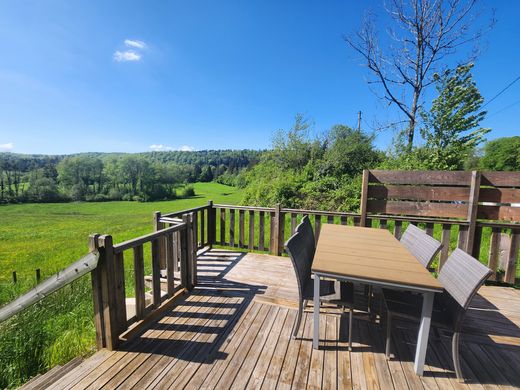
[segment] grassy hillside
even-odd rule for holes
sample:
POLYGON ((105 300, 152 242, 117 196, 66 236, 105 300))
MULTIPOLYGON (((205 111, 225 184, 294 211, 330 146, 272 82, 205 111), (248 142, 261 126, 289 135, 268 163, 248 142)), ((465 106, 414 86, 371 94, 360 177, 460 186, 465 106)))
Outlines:
POLYGON ((153 211, 169 212, 204 205, 209 200, 221 203, 237 204, 240 200, 242 194, 238 189, 215 183, 195 183, 196 197, 169 201, 144 203, 130 202, 75 203, 0 205, 0 283, 11 279, 12 271, 16 271, 20 280, 34 279, 35 269, 40 268, 44 277, 53 274, 86 253, 88 235, 92 233, 112 234, 116 243, 151 232, 153 211))

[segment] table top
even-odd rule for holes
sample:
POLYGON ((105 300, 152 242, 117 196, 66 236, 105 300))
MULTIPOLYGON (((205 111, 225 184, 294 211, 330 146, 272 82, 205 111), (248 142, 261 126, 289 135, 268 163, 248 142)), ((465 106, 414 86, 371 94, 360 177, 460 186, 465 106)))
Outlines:
POLYGON ((324 275, 343 277, 348 279, 383 285, 412 288, 416 290, 435 291, 442 291, 442 286, 402 244, 386 229, 378 229, 328 224, 324 224, 321 229, 315 255, 312 266, 312 271, 324 275))

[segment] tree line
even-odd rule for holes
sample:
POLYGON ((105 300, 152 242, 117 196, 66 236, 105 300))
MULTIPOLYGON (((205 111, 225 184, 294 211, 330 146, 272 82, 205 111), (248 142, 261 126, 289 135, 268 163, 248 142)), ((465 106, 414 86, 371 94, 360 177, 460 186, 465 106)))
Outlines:
POLYGON ((171 199, 181 196, 185 197, 195 194, 190 183, 218 180, 225 182, 236 176, 241 170, 253 165, 257 162, 262 151, 246 150, 223 150, 221 151, 202 151, 186 152, 174 151, 131 154, 113 153, 90 153, 55 156, 0 153, 0 203, 31 202, 133 200, 144 201, 171 199))
POLYGON ((312 135, 312 123, 301 115, 297 115, 293 127, 287 131, 282 131, 274 138, 272 149, 263 154, 260 163, 242 175, 245 189, 244 204, 271 206, 281 202, 285 207, 345 211, 356 211, 359 205, 362 169, 433 170, 467 170, 471 169, 520 171, 520 136, 500 138, 485 143, 485 135, 491 130, 480 126, 487 112, 482 110, 483 100, 471 75, 472 64, 464 64, 434 75, 437 96, 433 100, 429 109, 420 111, 421 120, 420 133, 423 141, 411 147, 407 138, 397 137, 388 151, 384 152, 376 149, 374 145, 374 135, 359 129, 353 129, 345 125, 336 125, 317 136, 312 135))

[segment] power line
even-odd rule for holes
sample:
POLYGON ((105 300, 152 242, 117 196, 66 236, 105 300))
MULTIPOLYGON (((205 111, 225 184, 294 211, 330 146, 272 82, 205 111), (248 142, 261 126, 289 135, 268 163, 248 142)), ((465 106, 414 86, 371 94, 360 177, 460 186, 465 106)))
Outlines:
POLYGON ((481 107, 482 108, 486 107, 489 104, 503 93, 514 84, 519 80, 520 80, 520 76, 517 77, 517 78, 510 83, 504 88, 499 92, 492 98, 481 107))
POLYGON ((496 111, 488 116, 489 117, 487 118, 492 117, 514 106, 520 103, 520 100, 517 100, 511 104, 497 111, 496 111))

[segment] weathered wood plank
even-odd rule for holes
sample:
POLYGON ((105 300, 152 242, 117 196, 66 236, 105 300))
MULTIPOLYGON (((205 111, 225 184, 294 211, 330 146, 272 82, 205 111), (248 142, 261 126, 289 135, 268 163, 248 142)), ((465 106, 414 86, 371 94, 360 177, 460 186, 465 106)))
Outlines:
POLYGON ((359 226, 366 227, 366 220, 368 209, 368 190, 370 178, 370 170, 363 170, 362 179, 362 184, 360 198, 360 213, 359 226))
POLYGON ((373 213, 406 215, 415 216, 438 217, 463 218, 467 216, 467 211, 468 207, 466 204, 444 203, 415 202, 409 201, 401 201, 369 200, 367 203, 368 212, 373 213))
POLYGON ((478 205, 478 218, 481 219, 496 220, 516 222, 520 221, 520 207, 503 206, 478 205))
POLYGON ((136 312, 136 316, 137 320, 143 319, 145 314, 145 299, 144 268, 144 259, 143 246, 139 245, 133 249, 134 271, 135 296, 136 312))
POLYGON ((394 236, 399 240, 400 240, 402 233, 402 221, 398 221, 400 220, 394 222, 394 236))
POLYGON ((315 241, 317 242, 318 241, 321 229, 321 215, 315 215, 314 228, 315 241))
POLYGON ((444 186, 448 185, 461 186, 470 186, 471 172, 461 171, 402 171, 398 170, 394 171, 390 170, 370 170, 370 182, 377 183, 391 184, 428 185, 444 186))
POLYGON ((481 172, 482 178, 481 182, 483 186, 506 187, 513 187, 520 188, 520 172, 504 172, 493 171, 489 172, 481 172))
POLYGON ((422 186, 412 185, 408 186, 400 185, 370 185, 368 189, 368 198, 375 199, 409 200, 424 201, 468 201, 470 192, 469 187, 455 187, 433 186, 422 186))
POLYGON ((450 249, 451 226, 450 224, 443 224, 442 226, 441 241, 442 246, 439 259, 438 269, 440 272, 440 270, 448 258, 450 249))
POLYGON ((259 241, 258 248, 260 251, 264 251, 265 239, 265 227, 264 229, 265 221, 265 214, 262 210, 259 213, 259 241))
POLYGON ((255 248, 254 241, 255 235, 254 230, 255 232, 255 214, 254 210, 249 210, 249 229, 248 248, 249 250, 253 250, 255 248))
POLYGON ((504 278, 506 283, 514 284, 515 282, 516 273, 518 257, 518 253, 520 246, 520 229, 512 229, 511 242, 508 255, 507 256, 507 261, 504 278))
POLYGON ((496 280, 496 273, 498 265, 499 257, 499 252, 501 232, 501 228, 494 227, 491 231, 490 245, 489 248, 488 266, 493 272, 489 279, 492 280, 496 280))
POLYGON ((468 236, 468 226, 460 225, 459 224, 458 241, 458 248, 465 250, 468 236))
POLYGON ((205 225, 205 215, 208 213, 203 209, 201 210, 200 211, 200 222, 199 227, 200 225, 200 231, 199 235, 200 239, 200 246, 203 247, 204 247, 207 241, 206 239, 205 232, 206 234, 205 225))
POLYGON ((244 242, 245 243, 244 239, 245 235, 245 223, 244 210, 239 210, 239 248, 244 248, 245 246, 244 242))
POLYGON ((426 223, 425 231, 427 235, 433 237, 434 229, 434 224, 432 223, 426 223))
POLYGON ((295 213, 291 213, 291 236, 293 235, 296 229, 297 223, 297 214, 295 213))
POLYGON ((160 247, 159 241, 156 239, 151 242, 152 260, 152 283, 153 303, 155 307, 160 306, 161 302, 161 282, 160 284, 161 273, 159 253, 160 247))
POLYGON ((235 245, 235 210, 230 208, 229 213, 229 246, 234 247, 235 245))
MULTIPOLYGON (((286 323, 292 319, 294 320, 294 316, 289 316, 289 309, 281 309, 278 317, 274 324, 272 329, 270 332, 253 371, 250 376, 246 386, 248 388, 259 389, 263 383, 265 378, 269 375, 270 364, 273 360, 275 351, 278 344, 284 342, 284 337, 290 338, 289 332, 283 332, 283 328, 287 328, 286 323)), ((277 368, 272 367, 271 370, 274 374, 279 374, 281 367, 281 363, 277 368)), ((279 375, 272 375, 276 376, 275 383, 279 375)))
POLYGON ((222 208, 220 210, 220 240, 219 244, 221 245, 225 245, 226 243, 226 209, 222 208))
POLYGON ((482 202, 507 203, 515 203, 519 202, 520 196, 520 189, 506 188, 484 188, 480 188, 479 200, 482 202))
POLYGON ((175 286, 174 263, 175 262, 174 255, 174 251, 173 234, 169 234, 165 236, 166 240, 166 261, 167 283, 167 293, 168 297, 172 297, 174 293, 175 286))

